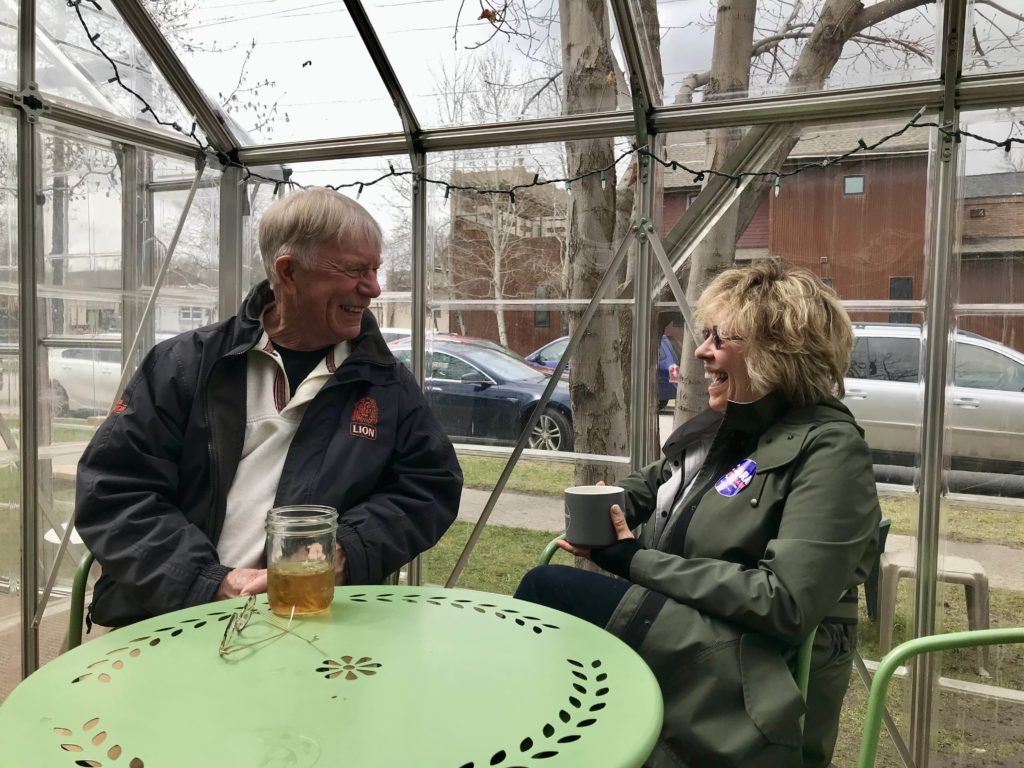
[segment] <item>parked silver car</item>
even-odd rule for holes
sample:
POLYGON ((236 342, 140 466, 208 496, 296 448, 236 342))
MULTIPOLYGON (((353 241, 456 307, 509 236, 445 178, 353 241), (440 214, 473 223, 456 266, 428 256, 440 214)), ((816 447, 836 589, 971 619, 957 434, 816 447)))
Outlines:
MULTIPOLYGON (((1024 475, 1024 354, 979 335, 958 331, 953 348, 953 384, 946 416, 952 470, 1024 475)), ((846 383, 845 402, 864 429, 877 464, 912 466, 918 463, 920 426, 923 410, 923 387, 921 383, 922 340, 920 326, 905 324, 854 324, 855 344, 846 383)))

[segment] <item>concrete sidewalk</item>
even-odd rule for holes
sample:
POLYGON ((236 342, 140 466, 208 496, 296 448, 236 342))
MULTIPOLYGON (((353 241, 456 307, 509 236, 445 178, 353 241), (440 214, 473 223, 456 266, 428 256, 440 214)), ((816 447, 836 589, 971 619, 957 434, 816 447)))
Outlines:
MULTIPOLYGON (((1024 550, 995 544, 942 541, 939 554, 970 558, 982 564, 988 576, 991 587, 1024 592, 1024 550)), ((487 524, 560 532, 564 526, 562 501, 556 497, 515 493, 506 491, 499 498, 487 524)), ((490 494, 488 491, 468 488, 463 490, 459 519, 474 522, 478 519, 490 494)), ((916 538, 891 533, 887 539, 886 549, 891 552, 916 549, 916 538)))

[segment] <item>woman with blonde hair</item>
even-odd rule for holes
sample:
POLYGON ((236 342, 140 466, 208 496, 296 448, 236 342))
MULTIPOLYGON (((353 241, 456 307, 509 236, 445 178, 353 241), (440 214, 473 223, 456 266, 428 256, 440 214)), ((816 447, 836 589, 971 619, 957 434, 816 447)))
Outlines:
POLYGON ((679 768, 827 766, 832 756, 856 638, 857 585, 864 581, 875 556, 880 514, 869 449, 851 413, 840 403, 853 340, 850 321, 833 291, 812 274, 767 260, 723 272, 704 291, 695 310, 705 339, 695 352, 708 377, 708 409, 676 429, 663 448, 664 458, 624 479, 626 507, 609 510, 618 539, 612 546, 589 549, 562 542, 563 549, 590 559, 620 579, 564 566, 542 566, 527 573, 515 596, 581 616, 617 634, 645 659, 661 684, 666 710, 661 737, 647 764, 679 768), (792 670, 798 645, 816 628, 805 732, 798 722, 805 709, 792 670), (630 530, 644 523, 639 540, 630 530))

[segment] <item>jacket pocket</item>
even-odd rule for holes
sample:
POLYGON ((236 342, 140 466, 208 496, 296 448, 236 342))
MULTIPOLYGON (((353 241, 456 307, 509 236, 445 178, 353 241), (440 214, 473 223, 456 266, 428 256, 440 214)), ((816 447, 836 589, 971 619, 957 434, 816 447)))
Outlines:
POLYGON ((740 640, 740 672, 742 681, 744 704, 750 718, 767 741, 784 746, 801 747, 802 737, 799 725, 799 717, 805 712, 805 706, 792 672, 786 663, 778 642, 762 635, 750 633, 742 636, 740 640))

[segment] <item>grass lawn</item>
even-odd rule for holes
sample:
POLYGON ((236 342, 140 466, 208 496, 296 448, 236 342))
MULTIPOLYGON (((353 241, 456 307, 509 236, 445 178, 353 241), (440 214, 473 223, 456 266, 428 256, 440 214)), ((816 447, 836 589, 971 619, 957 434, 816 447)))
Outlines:
MULTIPOLYGON (((1007 546, 1024 548, 1024 510, 1003 507, 995 498, 991 509, 961 502, 943 501, 942 520, 942 537, 953 541, 998 543, 1007 546)), ((515 492, 561 497, 563 489, 574 484, 572 464, 521 459, 508 482, 505 489, 515 492)), ((918 497, 910 494, 902 495, 887 494, 879 497, 883 515, 892 519, 891 534, 914 535, 916 528, 918 497)), ((494 487, 505 464, 505 459, 467 455, 458 457, 463 469, 466 487, 489 490, 494 487)))

